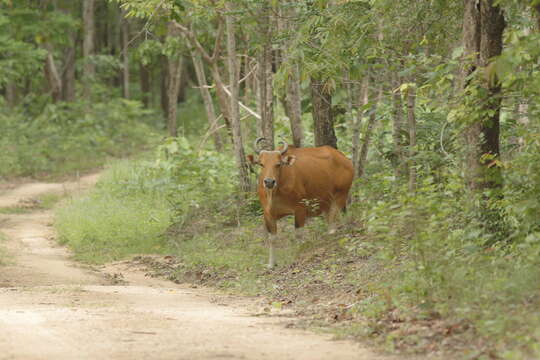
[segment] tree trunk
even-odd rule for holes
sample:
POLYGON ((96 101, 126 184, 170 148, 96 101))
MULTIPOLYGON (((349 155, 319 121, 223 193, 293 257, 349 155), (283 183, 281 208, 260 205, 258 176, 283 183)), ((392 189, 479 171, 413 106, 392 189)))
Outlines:
POLYGON ((416 188, 416 163, 414 159, 416 152, 416 119, 415 112, 416 94, 415 89, 411 86, 407 91, 406 95, 407 97, 408 130, 409 132, 409 159, 408 163, 409 173, 409 192, 415 192, 416 188))
POLYGON ((78 36, 75 35, 71 36, 73 44, 67 51, 65 57, 65 67, 64 71, 62 75, 62 99, 67 102, 71 102, 75 101, 76 97, 76 70, 75 66, 76 60, 76 46, 78 42, 78 36))
POLYGON ((209 124, 209 132, 212 133, 213 138, 215 147, 217 151, 221 151, 223 147, 222 139, 218 130, 218 124, 213 102, 208 86, 205 73, 203 62, 200 56, 192 49, 191 55, 197 78, 198 84, 204 104, 209 124))
POLYGON ((111 18, 107 33, 107 42, 109 53, 110 55, 115 56, 119 54, 120 50, 118 46, 119 41, 120 37, 121 21, 117 20, 122 17, 122 11, 119 7, 118 2, 108 2, 108 9, 109 17, 111 18))
POLYGON ((312 111, 314 126, 315 146, 322 146, 326 145, 331 146, 337 149, 337 139, 334 130, 334 122, 332 110, 332 96, 327 83, 316 78, 312 77, 310 81, 312 105, 313 109, 312 111))
POLYGON ((167 101, 168 107, 167 116, 168 132, 171 137, 175 137, 178 135, 177 126, 177 111, 178 103, 177 101, 178 97, 179 87, 183 73, 183 56, 179 56, 178 58, 170 58, 168 62, 168 71, 170 75, 169 78, 167 92, 167 101))
POLYGON ((122 11, 121 21, 122 25, 122 52, 123 64, 122 71, 123 97, 129 100, 130 96, 130 79, 129 56, 129 23, 126 17, 126 12, 122 11))
POLYGON ((139 65, 140 82, 142 101, 144 105, 145 108, 149 108, 150 102, 151 86, 150 75, 150 71, 146 65, 145 65, 141 62, 139 65))
POLYGON ((161 108, 163 112, 164 117, 167 118, 168 110, 169 106, 168 105, 168 96, 167 92, 169 81, 168 64, 168 60, 166 56, 162 55, 161 58, 160 84, 160 102, 161 108))
POLYGON ((271 42, 270 15, 270 6, 265 3, 262 7, 261 12, 262 22, 261 31, 263 38, 263 44, 259 54, 259 69, 258 73, 259 81, 259 97, 261 121, 261 134, 266 140, 263 144, 263 149, 268 150, 274 150, 274 135, 273 112, 272 61, 272 46, 271 42))
MULTIPOLYGON (((371 135, 377 119, 377 106, 381 96, 382 96, 382 89, 381 87, 376 101, 371 109, 369 109, 369 114, 362 138, 362 147, 353 155, 356 159, 353 158, 353 165, 356 172, 356 178, 360 178, 364 175, 369 147, 369 143, 371 140, 371 135)), ((362 105, 365 106, 369 103, 369 75, 365 75, 364 81, 362 85, 363 98, 362 105)), ((357 150, 359 145, 358 134, 363 115, 363 111, 359 111, 358 114, 357 124, 355 124, 356 140, 357 141, 356 148, 357 150)))
POLYGON ((262 148, 266 150, 274 150, 274 142, 273 110, 272 78, 271 65, 271 51, 265 43, 259 57, 259 62, 258 75, 259 79, 258 84, 259 84, 258 99, 261 118, 260 123, 260 133, 266 140, 263 144, 262 148))
MULTIPOLYGON (((401 93, 394 89, 393 96, 393 143, 394 151, 392 161, 394 163, 395 175, 396 179, 402 178, 406 170, 406 165, 404 160, 403 141, 403 113, 401 93)), ((397 75, 394 79, 394 87, 400 87, 401 83, 397 75)))
POLYGON ((84 94, 86 99, 90 99, 91 93, 91 83, 95 74, 95 67, 90 58, 94 54, 95 38, 95 21, 94 14, 95 0, 83 0, 83 23, 84 27, 83 48, 84 65, 83 68, 83 80, 84 94))
POLYGON ((188 61, 187 62, 185 58, 183 64, 184 67, 183 72, 184 76, 181 77, 181 81, 180 81, 178 94, 177 103, 182 103, 186 101, 186 90, 189 84, 190 80, 189 76, 188 61))
MULTIPOLYGON (((300 66, 297 62, 290 64, 290 71, 286 86, 285 103, 286 112, 289 119, 294 147, 302 147, 304 139, 304 131, 302 121, 302 116, 300 66)), ((294 20, 297 15, 296 7, 284 6, 282 2, 279 7, 279 11, 277 19, 278 23, 278 33, 293 33, 297 30, 297 26, 294 20)), ((292 40, 285 43, 285 48, 280 50, 283 63, 288 63, 290 58, 289 54, 294 46, 292 40)))
POLYGON ((293 142, 296 147, 301 147, 303 143, 304 133, 302 121, 301 91, 300 82, 300 73, 298 65, 294 64, 292 67, 290 76, 287 85, 287 95, 286 100, 288 108, 288 116, 289 116, 293 142))
MULTIPOLYGON (((483 76, 480 80, 480 85, 485 91, 485 99, 480 102, 480 109, 473 109, 482 113, 482 118, 473 124, 465 131, 466 151, 466 178, 468 186, 471 190, 481 191, 488 188, 494 189, 502 187, 502 176, 500 167, 493 162, 498 159, 500 154, 499 145, 500 125, 501 89, 499 80, 490 76, 483 76), (490 161, 485 161, 488 154, 490 161)), ((493 0, 486 0, 477 4, 474 0, 465 0, 465 7, 463 31, 464 47, 465 56, 474 56, 473 62, 463 68, 463 79, 479 68, 485 69, 491 65, 492 58, 501 54, 502 50, 502 35, 506 24, 502 11, 499 6, 495 6, 493 0)), ((468 82, 464 82, 464 88, 471 86, 468 82)))
MULTIPOLYGON (((360 148, 360 131, 365 110, 361 112, 359 108, 353 121, 351 126, 352 134, 352 157, 353 167, 355 170, 355 177, 358 172, 360 148)), ((359 90, 357 82, 350 85, 349 89, 350 105, 351 109, 350 111, 352 114, 353 103, 363 106, 367 105, 369 102, 369 76, 365 75, 359 90)))
POLYGON ((227 2, 226 5, 228 12, 226 16, 227 48, 227 60, 231 94, 230 99, 230 111, 236 160, 239 172, 239 177, 240 191, 247 194, 250 190, 250 181, 247 163, 243 146, 239 110, 239 78, 236 54, 235 25, 235 21, 231 13, 232 9, 231 3, 227 2))
POLYGON ((50 47, 46 43, 47 52, 45 64, 44 68, 46 77, 48 83, 49 91, 51 95, 53 103, 55 103, 62 100, 62 81, 56 66, 54 60, 50 47))

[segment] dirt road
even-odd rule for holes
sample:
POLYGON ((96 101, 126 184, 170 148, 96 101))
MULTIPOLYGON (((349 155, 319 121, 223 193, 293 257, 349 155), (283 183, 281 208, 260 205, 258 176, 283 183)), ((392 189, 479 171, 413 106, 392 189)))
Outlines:
MULTIPOLYGON (((71 261, 69 251, 54 243, 51 211, 36 211, 25 214, 0 215, 0 230, 8 238, 0 244, 9 254, 8 264, 0 267, 0 359, 260 359, 304 359, 308 360, 350 359, 377 360, 390 359, 375 354, 353 343, 330 341, 329 337, 287 328, 283 325, 291 320, 282 316, 266 317, 254 316, 251 299, 227 297, 213 294, 210 290, 196 289, 146 277, 127 263, 113 264, 98 270, 88 268, 71 261), (123 279, 122 285, 115 285, 108 274, 120 274, 123 279)), ((51 192, 76 192, 93 184, 98 179, 95 175, 82 178, 80 182, 61 184, 27 184, 7 191, 0 198, 0 207, 16 205, 20 200, 51 192)))

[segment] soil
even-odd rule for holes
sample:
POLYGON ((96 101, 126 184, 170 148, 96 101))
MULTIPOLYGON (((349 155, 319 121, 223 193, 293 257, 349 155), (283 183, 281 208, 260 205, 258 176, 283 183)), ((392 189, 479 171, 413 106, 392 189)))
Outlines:
MULTIPOLYGON (((0 359, 259 359, 351 359, 388 360, 393 358, 378 354, 353 342, 343 341, 332 341, 330 337, 288 327, 294 319, 287 311, 272 310, 270 316, 260 314, 257 299, 217 294, 211 290, 149 277, 132 261, 119 262, 98 268, 93 268, 74 262, 69 251, 54 241, 53 216, 51 211, 36 210, 28 213, 0 215, 0 231, 7 237, 0 244, 8 255, 7 264, 0 267, 0 359)), ((46 193, 77 193, 89 188, 97 181, 98 175, 94 173, 75 182, 59 183, 29 183, 9 188, 0 195, 0 207, 11 207, 46 193)))

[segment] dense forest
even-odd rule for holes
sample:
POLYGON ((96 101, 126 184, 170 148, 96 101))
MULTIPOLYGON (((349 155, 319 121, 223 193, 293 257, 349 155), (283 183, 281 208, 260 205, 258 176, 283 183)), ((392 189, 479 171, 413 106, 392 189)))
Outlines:
POLYGON ((75 200, 58 211, 57 225, 61 237, 85 262, 107 262, 133 253, 174 252, 181 261, 174 276, 249 293, 265 294, 280 304, 301 303, 301 283, 324 284, 326 289, 349 294, 347 305, 333 321, 348 336, 376 339, 392 350, 467 353, 470 359, 530 359, 540 357, 540 106, 540 0, 322 0, 300 1, 272 0, 0 0, 0 177, 59 177, 91 170, 112 159, 143 153, 142 158, 114 166, 87 200, 75 200), (259 204, 254 192, 258 170, 246 161, 257 137, 265 137, 264 148, 274 150, 282 137, 296 147, 333 146, 352 159, 355 176, 348 209, 337 235, 327 235, 324 222, 313 221, 304 242, 294 242, 285 220, 280 250, 282 261, 274 272, 266 271, 259 204))

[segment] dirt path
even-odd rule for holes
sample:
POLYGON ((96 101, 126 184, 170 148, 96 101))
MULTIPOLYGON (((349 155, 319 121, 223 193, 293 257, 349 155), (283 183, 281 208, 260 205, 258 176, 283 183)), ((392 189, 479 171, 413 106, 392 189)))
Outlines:
MULTIPOLYGON (((330 341, 328 337, 286 328, 287 317, 255 317, 249 307, 250 299, 218 296, 207 290, 196 289, 146 277, 128 263, 113 264, 97 271, 77 264, 70 260, 68 251, 53 241, 52 214, 49 210, 26 214, 0 215, 0 231, 6 235, 7 241, 1 244, 11 256, 8 265, 0 267, 0 359, 255 359, 304 359, 308 360, 350 359, 377 360, 390 359, 375 354, 353 343, 330 341), (124 281, 122 285, 113 285, 110 274, 120 274, 124 281)), ((0 195, 0 207, 13 206, 21 200, 49 192, 79 191, 95 183, 97 175, 83 177, 80 182, 63 184, 26 184, 0 195)))

